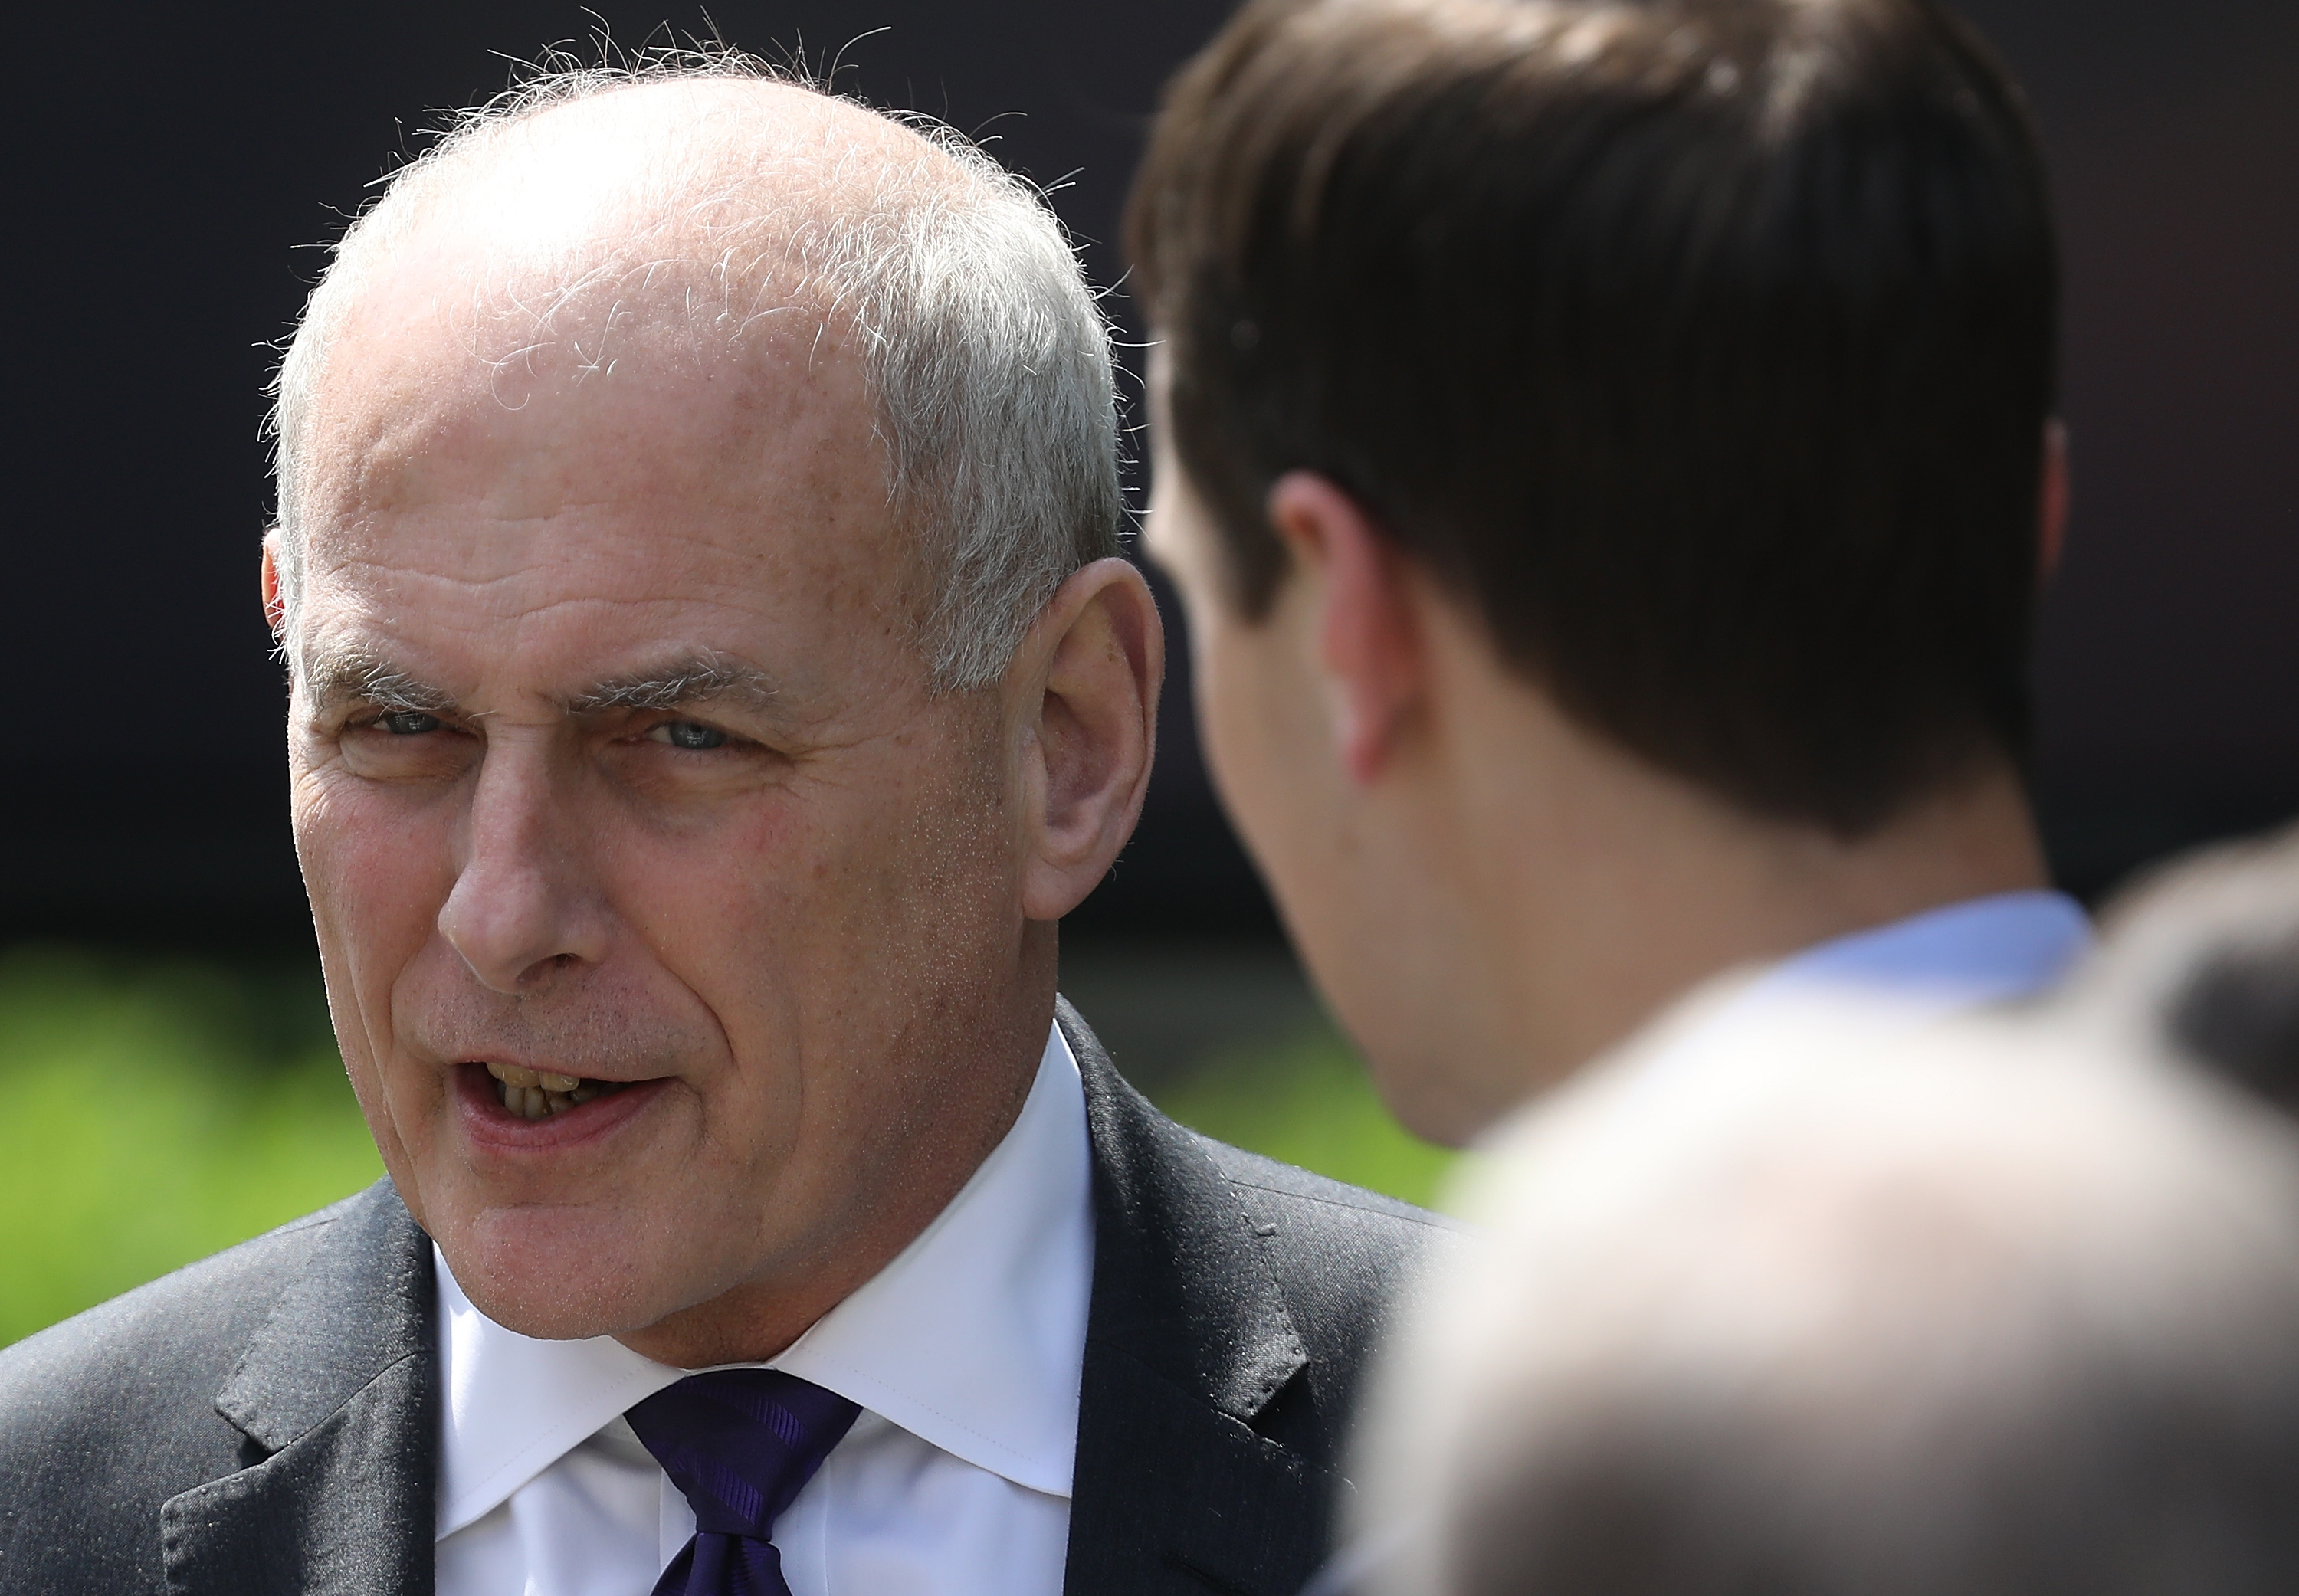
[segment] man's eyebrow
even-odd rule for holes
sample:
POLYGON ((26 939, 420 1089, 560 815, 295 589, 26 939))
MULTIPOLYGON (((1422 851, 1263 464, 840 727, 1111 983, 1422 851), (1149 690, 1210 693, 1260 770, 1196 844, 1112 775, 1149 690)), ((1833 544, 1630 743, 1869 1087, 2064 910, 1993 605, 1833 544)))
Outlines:
POLYGON ((661 709, 715 700, 733 700, 761 712, 777 707, 780 690, 773 677, 755 665, 713 651, 675 657, 634 673, 601 681, 564 704, 570 714, 590 714, 610 710, 661 709))
POLYGON ((353 699, 364 700, 389 711, 439 712, 454 707, 455 697, 445 690, 420 681, 375 651, 360 645, 317 648, 305 658, 303 674, 305 689, 314 703, 327 706, 353 699))

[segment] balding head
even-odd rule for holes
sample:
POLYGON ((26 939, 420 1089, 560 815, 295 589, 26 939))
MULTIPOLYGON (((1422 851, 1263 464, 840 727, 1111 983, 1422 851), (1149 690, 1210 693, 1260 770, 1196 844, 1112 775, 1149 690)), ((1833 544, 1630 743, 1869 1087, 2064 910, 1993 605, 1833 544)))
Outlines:
POLYGON ((405 167, 344 236, 281 366, 275 417, 284 600, 297 607, 309 527, 327 517, 322 477, 361 468, 368 422, 335 401, 355 351, 365 351, 360 376, 520 409, 542 387, 597 382, 643 368, 717 370, 733 393, 759 360, 800 353, 809 367, 850 362, 866 388, 887 492, 913 545, 918 637, 938 685, 963 689, 995 680, 1038 608, 1069 572, 1115 551, 1122 515, 1107 332, 1057 224, 1033 192, 959 138, 913 127, 732 59, 699 71, 587 72, 546 78, 465 119, 423 158, 405 167))

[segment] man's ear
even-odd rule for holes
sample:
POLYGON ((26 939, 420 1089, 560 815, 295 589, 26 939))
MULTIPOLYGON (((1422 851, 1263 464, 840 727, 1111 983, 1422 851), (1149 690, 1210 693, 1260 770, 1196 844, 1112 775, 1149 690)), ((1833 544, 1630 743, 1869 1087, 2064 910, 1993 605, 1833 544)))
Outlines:
POLYGON ((1411 569, 1392 542, 1354 499, 1323 475, 1297 470, 1280 478, 1270 492, 1266 509, 1272 525, 1296 557, 1297 579, 1308 579, 1316 593, 1320 664, 1332 687, 1334 742, 1346 773, 1361 784, 1380 775, 1423 692, 1426 662, 1411 569))
POLYGON ((267 533, 262 541, 261 560, 261 596, 267 624, 276 644, 284 644, 286 619, 279 573, 279 532, 275 528, 267 533))
POLYGON ((1030 848, 1023 886, 1023 913, 1032 920, 1055 920, 1069 912, 1098 885, 1135 827, 1151 769, 1165 649, 1162 624, 1146 580, 1126 559, 1109 558, 1094 562, 1070 576, 1036 622, 1017 660, 1038 662, 1033 674, 1041 679, 1032 707, 1024 784, 1030 848))
POLYGON ((2038 552, 2040 578, 2047 582, 2055 574, 2062 554, 2071 494, 2068 432, 2063 421, 2055 417, 2046 423, 2040 484, 2038 518, 2038 552))

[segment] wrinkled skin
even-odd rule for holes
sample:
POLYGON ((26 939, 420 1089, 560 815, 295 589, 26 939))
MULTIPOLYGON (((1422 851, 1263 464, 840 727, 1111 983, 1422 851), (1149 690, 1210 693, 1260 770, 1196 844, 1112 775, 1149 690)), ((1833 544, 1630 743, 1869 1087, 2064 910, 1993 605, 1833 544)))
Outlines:
MULTIPOLYGON (((915 624, 922 605, 910 529, 896 524, 864 385, 851 360, 812 331, 732 351, 677 343, 625 356, 610 376, 531 360, 517 405, 429 307, 452 297, 419 280, 378 296, 344 335, 315 418, 289 738, 295 831, 345 1064, 394 1183, 477 1306, 510 1328, 546 1338, 613 1334, 646 1354, 686 1366, 770 1355, 890 1259, 937 1213, 1009 1126, 1033 1077, 1052 1008, 1055 922, 1098 881, 1133 823, 1147 773, 1162 647, 1145 586, 1120 560, 1089 566, 1057 595, 1001 683, 966 694, 932 691, 915 624), (610 1089, 573 1112, 527 1121, 498 1104, 487 1063, 585 1077, 610 1089), (718 677, 685 697, 660 684, 702 666, 718 677)), ((266 550, 266 601, 280 622, 277 540, 266 550)))

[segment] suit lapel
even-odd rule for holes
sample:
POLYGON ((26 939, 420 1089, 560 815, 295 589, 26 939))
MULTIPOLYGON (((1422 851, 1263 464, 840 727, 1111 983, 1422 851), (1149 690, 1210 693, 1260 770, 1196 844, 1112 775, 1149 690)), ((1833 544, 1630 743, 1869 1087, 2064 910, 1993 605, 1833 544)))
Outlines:
POLYGON ((1096 1254, 1083 1372, 1066 1590, 1072 1596, 1292 1596, 1323 1559, 1338 1477, 1255 1431, 1254 1421, 1308 1360, 1264 1251, 1266 1242, 1232 1189, 1190 1135, 1162 1117, 1125 1083, 1075 1010, 1063 1001, 1058 1017, 1083 1072, 1093 1154, 1096 1254))
POLYGON ((430 1246, 386 1180, 354 1200, 328 1228, 303 1275, 286 1290, 216 1399, 217 1411, 244 1433, 249 1468, 169 1500, 161 1513, 169 1592, 185 1596, 428 1596, 432 1591, 437 1400, 430 1246))

